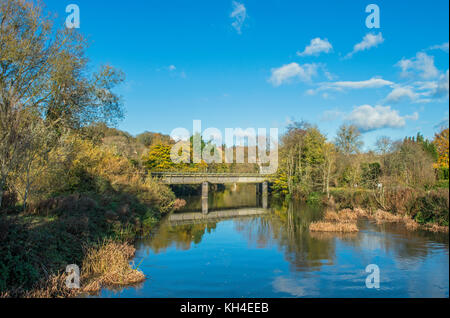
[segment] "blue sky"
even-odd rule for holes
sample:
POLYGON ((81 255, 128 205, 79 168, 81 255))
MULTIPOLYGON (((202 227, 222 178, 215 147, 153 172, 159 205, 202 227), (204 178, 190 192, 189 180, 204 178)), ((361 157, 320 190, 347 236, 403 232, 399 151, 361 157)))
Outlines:
POLYGON ((265 128, 278 127, 281 133, 292 118, 306 120, 317 125, 332 140, 337 129, 343 122, 352 122, 362 130, 367 147, 371 147, 378 135, 388 135, 395 139, 413 135, 419 131, 431 138, 441 123, 448 122, 448 80, 449 2, 444 0, 426 1, 403 0, 393 1, 317 1, 241 0, 237 1, 135 0, 126 1, 44 0, 48 9, 64 20, 66 6, 73 3, 80 7, 81 32, 89 38, 90 46, 88 54, 94 67, 100 64, 110 64, 126 72, 127 81, 119 90, 124 99, 126 117, 118 127, 135 135, 146 130, 168 134, 178 126, 192 130, 192 120, 202 120, 203 128, 215 127, 223 131, 227 128, 265 128), (369 29, 366 25, 366 6, 373 3, 380 7, 380 29, 369 29))

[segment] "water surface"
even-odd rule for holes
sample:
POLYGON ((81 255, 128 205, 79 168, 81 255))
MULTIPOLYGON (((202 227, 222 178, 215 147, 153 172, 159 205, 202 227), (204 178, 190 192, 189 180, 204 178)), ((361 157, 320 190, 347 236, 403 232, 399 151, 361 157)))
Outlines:
POLYGON ((211 192, 210 203, 211 214, 205 219, 201 219, 200 198, 192 197, 188 199, 187 211, 166 218, 156 233, 137 242, 137 250, 135 262, 148 277, 147 281, 139 286, 115 291, 103 290, 100 297, 181 297, 185 298, 208 297, 228 298, 255 297, 342 297, 350 298, 371 297, 449 297, 449 258, 448 235, 423 232, 409 232, 399 225, 377 225, 365 220, 358 221, 359 233, 347 235, 310 233, 308 227, 310 222, 321 218, 323 213, 320 208, 291 203, 277 205, 273 203, 268 211, 257 207, 259 203, 255 188, 241 186, 233 191, 211 192), (376 264, 380 269, 380 289, 367 289, 365 268, 370 264, 376 264))

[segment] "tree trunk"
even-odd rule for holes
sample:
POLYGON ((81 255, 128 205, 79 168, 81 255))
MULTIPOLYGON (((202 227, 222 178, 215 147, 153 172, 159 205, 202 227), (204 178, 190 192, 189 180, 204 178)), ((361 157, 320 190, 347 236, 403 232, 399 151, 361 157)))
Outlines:
POLYGON ((329 185, 331 170, 331 161, 328 166, 328 168, 326 180, 326 189, 327 197, 329 200, 330 196, 329 185))

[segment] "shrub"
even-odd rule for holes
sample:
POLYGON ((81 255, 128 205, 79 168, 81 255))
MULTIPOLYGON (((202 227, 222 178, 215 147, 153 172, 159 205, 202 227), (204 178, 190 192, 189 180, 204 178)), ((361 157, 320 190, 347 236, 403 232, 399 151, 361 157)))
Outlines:
POLYGON ((417 198, 411 212, 411 214, 415 219, 418 223, 422 224, 431 223, 436 223, 442 226, 449 226, 449 191, 446 189, 440 189, 438 190, 433 190, 428 193, 417 198))

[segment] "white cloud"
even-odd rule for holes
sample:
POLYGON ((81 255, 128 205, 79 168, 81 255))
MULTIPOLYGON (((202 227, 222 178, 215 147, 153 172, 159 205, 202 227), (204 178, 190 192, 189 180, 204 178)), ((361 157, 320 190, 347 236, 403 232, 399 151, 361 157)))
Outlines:
POLYGON ((410 84, 406 86, 396 86, 389 94, 386 98, 386 102, 391 102, 395 103, 406 99, 412 102, 417 103, 428 103, 437 100, 441 100, 449 97, 449 73, 448 69, 445 73, 440 75, 439 79, 432 81, 417 81, 410 84))
POLYGON ((240 34, 242 33, 242 27, 247 17, 247 11, 244 5, 244 4, 235 1, 232 2, 233 10, 230 16, 233 20, 232 25, 235 30, 240 34))
POLYGON ((175 65, 171 65, 168 67, 169 71, 175 71, 176 70, 176 66, 175 65))
POLYGON ((434 45, 428 48, 428 50, 441 50, 447 53, 449 53, 449 42, 444 43, 439 45, 434 45))
POLYGON ((279 86, 284 83, 287 83, 296 78, 302 81, 307 82, 311 81, 312 77, 316 76, 319 65, 314 63, 310 64, 306 64, 300 65, 296 63, 291 63, 278 68, 274 68, 271 70, 272 74, 269 81, 275 86, 279 86))
POLYGON ((390 94, 386 97, 386 101, 391 102, 398 102, 406 98, 413 101, 416 100, 420 96, 410 87, 404 87, 400 86, 395 88, 394 88, 390 94))
POLYGON ((406 120, 418 120, 419 116, 417 112, 412 115, 406 116, 400 116, 397 110, 391 109, 391 106, 377 106, 373 107, 369 105, 363 105, 356 108, 345 118, 350 122, 359 128, 362 132, 366 132, 384 128, 403 128, 406 124, 406 120))
POLYGON ((333 121, 343 116, 344 114, 344 113, 338 110, 327 110, 322 114, 321 119, 323 121, 333 121))
POLYGON ((347 89, 362 89, 379 88, 387 86, 391 86, 395 83, 383 79, 378 77, 374 77, 368 80, 358 81, 347 81, 327 82, 321 83, 318 88, 308 90, 307 93, 309 95, 313 95, 317 93, 317 92, 329 90, 334 91, 343 91, 347 89))
POLYGON ((419 119, 419 116, 418 112, 414 112, 412 115, 408 115, 404 116, 404 118, 409 120, 416 121, 419 119))
POLYGON ((348 58, 352 56, 356 53, 362 51, 367 50, 373 47, 377 47, 380 44, 384 42, 384 39, 381 32, 377 34, 376 35, 371 33, 366 34, 361 42, 356 44, 353 49, 354 50, 345 56, 348 58))
POLYGON ((360 89, 371 88, 379 88, 381 87, 393 85, 393 82, 385 80, 381 78, 380 78, 375 77, 368 80, 362 81, 340 81, 332 83, 332 86, 338 88, 360 89))
POLYGON ((447 70, 445 74, 441 75, 436 88, 433 95, 435 96, 433 97, 447 97, 448 99, 449 93, 449 70, 447 70))
POLYGON ((311 40, 310 45, 307 46, 303 52, 297 52, 298 57, 299 56, 303 56, 318 55, 323 52, 324 53, 329 53, 333 48, 330 42, 326 39, 315 38, 311 40))
POLYGON ((408 59, 404 58, 395 65, 400 67, 402 71, 401 75, 404 77, 408 77, 417 74, 421 77, 425 79, 435 78, 439 75, 439 71, 437 69, 434 64, 434 57, 430 56, 423 52, 418 52, 414 58, 408 59))

